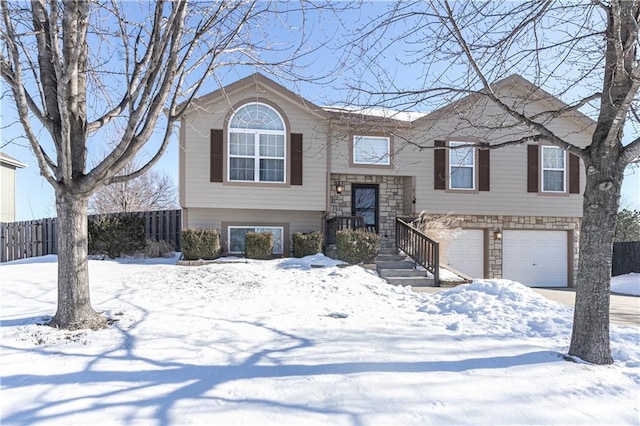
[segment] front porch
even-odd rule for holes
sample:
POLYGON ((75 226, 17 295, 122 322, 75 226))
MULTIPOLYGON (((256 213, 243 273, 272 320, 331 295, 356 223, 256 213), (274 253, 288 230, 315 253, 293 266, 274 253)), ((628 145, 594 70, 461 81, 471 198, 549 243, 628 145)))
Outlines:
POLYGON ((385 260, 379 259, 378 273, 392 283, 398 284, 408 282, 416 278, 428 278, 432 284, 424 284, 425 280, 419 280, 425 285, 436 286, 440 284, 439 244, 426 236, 411 225, 411 219, 402 220, 404 218, 415 217, 415 177, 407 176, 363 175, 351 174, 331 174, 330 179, 329 209, 323 225, 325 237, 325 254, 335 258, 336 232, 343 229, 353 229, 364 228, 379 235, 381 248, 380 252, 393 256, 399 253, 404 257, 396 263, 406 262, 400 268, 390 264, 384 264, 385 260))
POLYGON ((366 228, 379 234, 382 248, 395 248, 396 217, 414 216, 414 177, 408 176, 363 175, 351 174, 331 174, 330 179, 329 209, 327 215, 328 219, 337 218, 361 217, 366 228))
MULTIPOLYGON (((389 283, 416 286, 440 286, 439 244, 428 237, 413 226, 410 221, 406 221, 401 218, 394 218, 394 239, 391 247, 381 248, 376 262, 376 268, 380 276, 386 279, 389 283)), ((325 254, 331 257, 335 257, 336 234, 339 230, 367 228, 366 221, 362 216, 341 216, 325 219, 325 254)), ((369 231, 376 232, 369 227, 369 231)))

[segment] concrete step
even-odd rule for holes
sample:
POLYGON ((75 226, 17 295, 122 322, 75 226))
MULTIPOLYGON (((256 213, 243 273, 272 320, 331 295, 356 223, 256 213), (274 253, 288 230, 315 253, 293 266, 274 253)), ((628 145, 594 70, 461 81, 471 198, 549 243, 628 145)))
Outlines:
POLYGON ((391 277, 426 277, 426 272, 422 270, 408 269, 385 269, 377 268, 378 275, 384 278, 391 277))
POLYGON ((415 263, 412 261, 375 261, 378 270, 383 269, 414 269, 415 263))
POLYGON ((337 258, 337 252, 336 245, 334 245, 336 244, 326 245, 324 254, 328 257, 335 259, 337 258))
POLYGON ((381 261, 402 261, 406 259, 406 255, 396 254, 377 254, 379 255, 375 258, 376 262, 381 261))
POLYGON ((396 285, 416 287, 435 287, 435 283, 432 278, 422 277, 386 277, 385 279, 390 283, 388 284, 396 285))
POLYGON ((378 253, 380 255, 393 255, 398 254, 398 252, 397 248, 381 248, 378 253))

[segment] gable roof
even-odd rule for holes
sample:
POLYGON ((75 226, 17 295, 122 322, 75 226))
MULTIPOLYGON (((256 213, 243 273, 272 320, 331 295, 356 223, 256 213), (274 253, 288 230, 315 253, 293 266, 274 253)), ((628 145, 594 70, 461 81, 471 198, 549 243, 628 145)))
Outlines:
POLYGON ((3 152, 0 152, 0 163, 8 165, 17 168, 23 168, 27 167, 27 165, 8 155, 3 152))
POLYGON ((218 100, 234 92, 253 86, 257 89, 265 89, 269 90, 314 114, 322 118, 328 119, 334 116, 325 109, 302 97, 278 83, 260 73, 256 73, 202 96, 193 100, 192 106, 199 105, 205 105, 218 100))
MULTIPOLYGON (((319 106, 297 94, 271 79, 257 72, 242 79, 195 99, 190 107, 209 104, 238 91, 254 86, 258 90, 268 90, 286 99, 323 119, 336 119, 346 124, 353 121, 392 125, 403 127, 409 125, 413 127, 422 123, 436 120, 485 97, 484 90, 472 93, 431 112, 409 112, 343 107, 319 106)), ((533 101, 547 102, 553 110, 561 110, 570 106, 518 74, 513 74, 505 78, 490 84, 494 90, 505 89, 514 89, 531 97, 533 101)), ((577 110, 570 110, 560 115, 574 120, 579 124, 586 127, 595 126, 596 122, 589 117, 577 110)))
MULTIPOLYGON (((501 89, 514 89, 526 94, 531 97, 533 102, 538 101, 548 102, 554 110, 561 110, 569 107, 569 105, 537 86, 518 74, 513 74, 503 79, 495 82, 491 84, 492 89, 496 90, 501 89)), ((432 121, 444 116, 486 97, 484 88, 479 91, 468 95, 433 111, 428 114, 413 121, 414 125, 426 121, 432 121)), ((561 114, 561 116, 568 117, 587 127, 595 126, 596 122, 586 115, 577 110, 573 109, 561 114)))

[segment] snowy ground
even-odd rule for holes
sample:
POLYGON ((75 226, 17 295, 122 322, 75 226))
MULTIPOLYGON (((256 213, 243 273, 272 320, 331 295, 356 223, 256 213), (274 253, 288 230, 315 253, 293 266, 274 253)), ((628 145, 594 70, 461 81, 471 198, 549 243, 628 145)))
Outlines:
POLYGON ((611 292, 619 294, 640 296, 640 273, 631 273, 629 274, 613 277, 611 284, 611 292))
MULTIPOLYGON (((118 320, 111 328, 97 331, 62 332, 39 325, 56 310, 56 258, 51 256, 4 264, 1 268, 2 334, 0 420, 3 425, 75 424, 88 425, 230 425, 414 425, 437 424, 640 424, 640 347, 638 327, 611 326, 614 365, 601 367, 564 360, 571 331, 572 309, 548 300, 519 284, 504 280, 484 280, 429 295, 387 285, 373 273, 356 266, 337 267, 335 262, 320 255, 310 258, 219 264, 195 267, 175 266, 175 260, 90 261, 93 307, 118 320)), ((633 283, 639 274, 622 277, 633 283)))

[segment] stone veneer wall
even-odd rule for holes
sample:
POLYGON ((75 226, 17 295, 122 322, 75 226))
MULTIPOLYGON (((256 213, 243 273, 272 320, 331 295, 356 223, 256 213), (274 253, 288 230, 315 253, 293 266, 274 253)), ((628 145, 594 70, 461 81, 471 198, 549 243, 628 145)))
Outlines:
MULTIPOLYGON (((579 233, 581 218, 577 217, 510 216, 494 215, 451 215, 454 219, 452 226, 464 229, 477 229, 488 230, 488 278, 502 278, 503 248, 502 240, 497 240, 494 236, 496 231, 515 230, 554 230, 569 231, 572 237, 573 273, 573 282, 569 282, 569 286, 574 286, 577 273, 579 254, 579 233)), ((446 216, 433 214, 432 217, 436 218, 446 216)))
POLYGON ((355 183, 370 184, 378 184, 379 189, 378 198, 379 210, 378 215, 379 227, 379 231, 382 247, 394 247, 395 243, 395 220, 397 216, 404 216, 404 177, 394 176, 378 176, 362 175, 340 174, 332 174, 330 179, 331 191, 329 212, 331 216, 351 216, 351 184, 355 183), (335 187, 340 182, 344 187, 344 191, 340 194, 336 194, 335 187))

